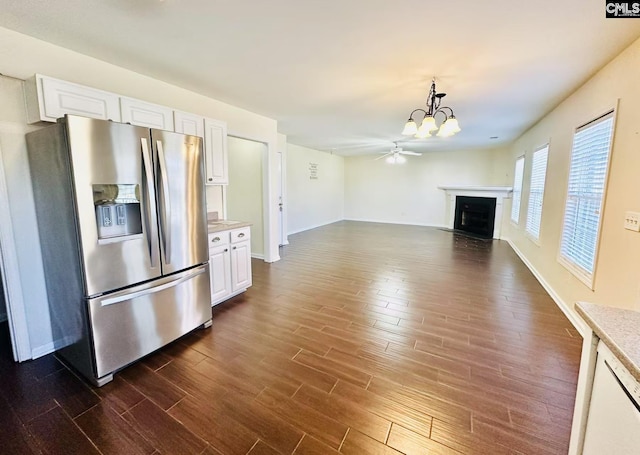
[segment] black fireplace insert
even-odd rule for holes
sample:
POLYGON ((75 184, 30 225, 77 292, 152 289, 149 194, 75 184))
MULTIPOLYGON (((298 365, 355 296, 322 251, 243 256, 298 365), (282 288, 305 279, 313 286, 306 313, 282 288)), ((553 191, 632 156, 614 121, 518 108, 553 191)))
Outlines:
POLYGON ((492 238, 494 230, 496 202, 496 198, 457 196, 456 201, 454 225, 454 229, 478 235, 483 238, 492 238))

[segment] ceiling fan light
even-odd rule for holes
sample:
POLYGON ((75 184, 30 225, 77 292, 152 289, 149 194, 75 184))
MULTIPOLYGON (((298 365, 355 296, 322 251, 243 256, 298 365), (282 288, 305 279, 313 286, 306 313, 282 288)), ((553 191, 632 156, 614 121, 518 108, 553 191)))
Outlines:
POLYGON ((406 158, 403 156, 399 154, 396 155, 395 163, 400 164, 402 164, 406 162, 406 158))
POLYGON ((417 125, 416 124, 414 120, 410 118, 405 125, 404 129, 402 132, 403 135, 415 135, 418 131, 417 125))
POLYGON ((394 164, 395 162, 394 156, 393 155, 391 155, 389 156, 384 160, 389 164, 394 164))

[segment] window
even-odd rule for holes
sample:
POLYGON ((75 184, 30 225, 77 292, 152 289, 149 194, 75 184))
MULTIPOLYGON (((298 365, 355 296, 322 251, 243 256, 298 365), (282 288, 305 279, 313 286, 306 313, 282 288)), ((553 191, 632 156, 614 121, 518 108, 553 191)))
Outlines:
POLYGON ((531 173, 531 181, 529 193, 529 199, 527 212, 526 231, 529 234, 536 240, 540 238, 540 230, 546 173, 549 146, 548 148, 548 144, 533 153, 531 173))
POLYGON ((524 156, 517 158, 515 165, 514 180, 512 194, 512 200, 511 219, 515 224, 519 223, 520 211, 521 193, 523 180, 524 166, 524 156))
POLYGON ((561 262, 587 285, 593 288, 593 278, 602 213, 602 209, 613 131, 613 111, 577 129, 574 135, 562 236, 560 256, 561 262))

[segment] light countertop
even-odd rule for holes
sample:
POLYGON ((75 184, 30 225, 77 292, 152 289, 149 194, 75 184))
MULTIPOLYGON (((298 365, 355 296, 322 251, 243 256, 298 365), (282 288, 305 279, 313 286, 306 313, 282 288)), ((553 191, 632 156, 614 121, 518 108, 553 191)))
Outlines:
POLYGON ((578 302, 575 306, 578 313, 587 323, 592 330, 607 346, 612 352, 629 371, 636 380, 640 381, 640 312, 582 302, 578 302))
POLYGON ((243 221, 219 220, 215 221, 208 221, 208 232, 212 233, 241 228, 251 226, 252 223, 243 221))

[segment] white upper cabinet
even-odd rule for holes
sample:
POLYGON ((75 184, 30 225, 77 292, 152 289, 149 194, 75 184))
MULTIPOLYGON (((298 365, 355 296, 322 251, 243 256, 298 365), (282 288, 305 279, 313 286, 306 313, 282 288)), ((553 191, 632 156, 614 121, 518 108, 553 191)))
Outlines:
POLYGON ((206 183, 219 185, 222 184, 228 184, 228 167, 227 162, 228 158, 227 145, 227 126, 225 122, 209 119, 204 119, 205 135, 205 151, 206 183))
POLYGON ((195 114, 179 111, 174 111, 175 132, 201 137, 204 138, 204 117, 195 114))
POLYGON ((29 124, 44 121, 54 122, 66 114, 70 114, 125 123, 197 136, 204 138, 205 173, 205 183, 209 185, 228 185, 227 123, 207 118, 187 112, 175 111, 171 108, 80 85, 37 74, 25 82, 25 98, 27 106, 27 119, 29 124))
POLYGON ((170 131, 174 131, 173 112, 171 108, 146 102, 132 98, 120 97, 121 121, 124 123, 130 123, 134 125, 170 131))
POLYGON ((35 123, 41 121, 54 122, 66 114, 70 114, 105 120, 121 121, 119 102, 119 95, 37 74, 25 82, 25 96, 27 108, 27 123, 35 123))

